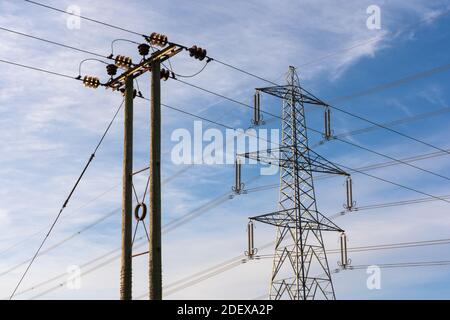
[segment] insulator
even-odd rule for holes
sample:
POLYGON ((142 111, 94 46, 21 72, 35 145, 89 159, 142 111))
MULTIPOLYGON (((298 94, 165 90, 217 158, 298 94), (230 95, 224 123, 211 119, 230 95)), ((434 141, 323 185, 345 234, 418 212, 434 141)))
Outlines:
POLYGON ((112 77, 116 75, 117 73, 118 67, 114 64, 109 64, 108 66, 107 64, 106 71, 107 69, 107 74, 112 77))
POLYGON ((150 46, 147 44, 143 43, 138 46, 138 50, 140 55, 145 57, 146 56, 149 54, 150 50, 150 46))
POLYGON ((253 259, 255 254, 257 253, 257 249, 254 246, 254 225, 252 220, 250 220, 247 227, 248 244, 248 248, 246 252, 245 251, 245 255, 249 257, 249 259, 253 259))
POLYGON ((348 260, 347 249, 347 238, 345 232, 342 232, 340 236, 340 248, 341 260, 339 264, 341 266, 345 269, 346 268, 351 264, 351 260, 349 258, 348 260))
POLYGON ((118 55, 117 57, 116 55, 115 62, 116 66, 123 68, 130 68, 132 64, 132 60, 131 58, 126 56, 118 55))
POLYGON ((195 45, 189 49, 190 55, 192 57, 201 61, 205 59, 207 54, 207 51, 204 49, 195 45))
POLYGON ((328 107, 325 111, 324 116, 324 126, 325 132, 324 136, 326 140, 330 140, 332 138, 331 123, 331 112, 329 108, 328 107))
POLYGON ((85 86, 86 87, 94 88, 95 89, 99 87, 100 86, 100 82, 99 78, 90 76, 85 76, 83 80, 83 83, 85 86))
POLYGON ((168 38, 165 35, 154 32, 149 36, 151 37, 146 37, 146 39, 151 45, 156 46, 162 47, 166 46, 168 42, 168 38))
POLYGON ((263 124, 263 122, 260 110, 260 92, 258 91, 257 90, 254 96, 254 111, 252 123, 253 125, 257 126, 261 124, 263 124))
POLYGON ((236 158, 235 163, 235 186, 231 188, 237 194, 241 194, 243 191, 244 185, 241 181, 241 163, 239 158, 236 158))
POLYGON ((355 202, 353 201, 352 188, 352 180, 351 176, 348 176, 346 180, 346 203, 344 207, 349 211, 352 211, 354 208, 355 202))
POLYGON ((171 72, 170 71, 163 68, 160 71, 160 77, 163 81, 167 81, 170 76, 171 76, 171 72))

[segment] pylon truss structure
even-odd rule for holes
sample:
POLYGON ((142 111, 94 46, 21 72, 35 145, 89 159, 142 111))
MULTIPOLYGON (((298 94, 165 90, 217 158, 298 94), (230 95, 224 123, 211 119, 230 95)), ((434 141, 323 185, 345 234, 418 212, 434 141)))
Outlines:
POLYGON ((253 220, 263 222, 277 227, 277 236, 269 296, 272 299, 310 300, 315 299, 335 299, 335 295, 321 231, 330 231, 343 232, 343 230, 319 212, 317 208, 313 178, 313 173, 317 172, 349 176, 347 173, 315 152, 309 149, 304 105, 309 104, 327 107, 327 105, 312 95, 306 92, 300 87, 299 80, 294 67, 290 67, 287 79, 288 85, 265 88, 258 88, 257 91, 273 95, 283 100, 282 111, 282 140, 279 148, 270 150, 246 153, 237 156, 244 157, 280 167, 279 211, 249 218, 253 220))

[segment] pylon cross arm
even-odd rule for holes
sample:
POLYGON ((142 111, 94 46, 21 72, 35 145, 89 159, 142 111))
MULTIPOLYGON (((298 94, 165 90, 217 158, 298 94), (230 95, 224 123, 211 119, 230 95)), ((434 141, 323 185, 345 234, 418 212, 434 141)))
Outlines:
POLYGON ((256 90, 277 97, 281 99, 291 99, 292 94, 294 91, 294 97, 296 101, 300 101, 307 104, 315 105, 320 106, 327 107, 327 104, 322 101, 311 94, 306 92, 299 86, 285 85, 277 86, 261 88, 257 88, 256 90))
POLYGON ((294 148, 290 146, 280 148, 246 153, 237 155, 238 157, 242 157, 258 161, 259 162, 284 168, 294 169, 295 168, 302 171, 308 171, 320 173, 343 175, 347 176, 350 175, 315 152, 309 149, 301 154, 295 162, 292 158, 294 157, 280 157, 280 154, 289 154, 294 148))
POLYGON ((333 231, 342 232, 343 230, 320 213, 316 211, 303 212, 300 219, 296 218, 294 214, 296 210, 300 210, 300 208, 291 208, 293 209, 288 209, 274 212, 262 215, 252 217, 249 219, 279 227, 296 228, 300 227, 304 230, 309 230, 314 231, 318 230, 327 231, 333 231))

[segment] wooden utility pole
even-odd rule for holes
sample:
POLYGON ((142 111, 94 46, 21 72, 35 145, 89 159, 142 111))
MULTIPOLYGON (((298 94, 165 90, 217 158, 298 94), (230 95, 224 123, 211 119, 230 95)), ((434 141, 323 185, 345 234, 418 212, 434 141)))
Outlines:
MULTIPOLYGON (((120 289, 121 300, 131 300, 132 296, 132 199, 133 193, 132 178, 133 174, 132 170, 133 118, 133 99, 135 95, 133 85, 133 81, 148 71, 152 72, 151 95, 150 156, 149 172, 150 176, 149 187, 149 213, 150 217, 149 248, 149 296, 151 300, 162 300, 162 294, 161 207, 161 103, 160 99, 161 87, 161 63, 187 49, 194 58, 201 60, 206 59, 206 50, 196 46, 189 49, 185 47, 168 41, 166 36, 153 32, 149 37, 145 36, 145 40, 151 44, 140 44, 138 48, 140 54, 143 58, 139 64, 133 64, 131 57, 119 55, 115 57, 115 65, 107 65, 107 72, 111 78, 104 86, 115 91, 125 92, 125 121, 123 173, 123 198, 122 221, 122 247, 120 289), (160 46, 161 49, 152 53, 148 58, 151 46, 160 46), (118 67, 126 71, 116 77, 118 67)), ((97 77, 86 76, 83 81, 86 86, 97 88, 101 83, 97 77)), ((164 80, 168 79, 170 75, 169 70, 164 70, 164 80)), ((143 98, 140 92, 139 97, 143 98)))
POLYGON ((149 200, 150 226, 149 255, 149 286, 150 300, 162 300, 162 272, 161 227, 161 134, 161 107, 160 94, 161 90, 160 81, 160 61, 155 59, 151 64, 152 81, 151 84, 151 115, 150 136, 150 173, 149 200))
POLYGON ((124 122, 124 147, 123 170, 123 184, 122 207, 122 244, 121 267, 120 292, 120 300, 132 300, 132 199, 132 184, 133 162, 133 105, 134 91, 133 84, 134 78, 130 76, 125 79, 125 99, 124 122))

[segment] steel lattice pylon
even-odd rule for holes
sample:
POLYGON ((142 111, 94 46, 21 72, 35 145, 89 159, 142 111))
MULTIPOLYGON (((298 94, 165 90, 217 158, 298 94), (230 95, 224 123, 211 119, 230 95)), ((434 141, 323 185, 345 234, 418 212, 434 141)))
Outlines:
POLYGON ((280 148, 247 153, 240 156, 280 166, 280 178, 279 211, 249 218, 253 220, 277 226, 277 234, 270 290, 270 299, 310 300, 315 299, 335 299, 335 295, 321 231, 335 231, 342 232, 342 229, 318 212, 314 188, 313 173, 319 172, 344 175, 348 174, 313 151, 309 149, 305 115, 304 104, 328 106, 302 89, 294 67, 290 67, 287 79, 288 85, 256 89, 283 99, 282 112, 282 139, 280 148))

